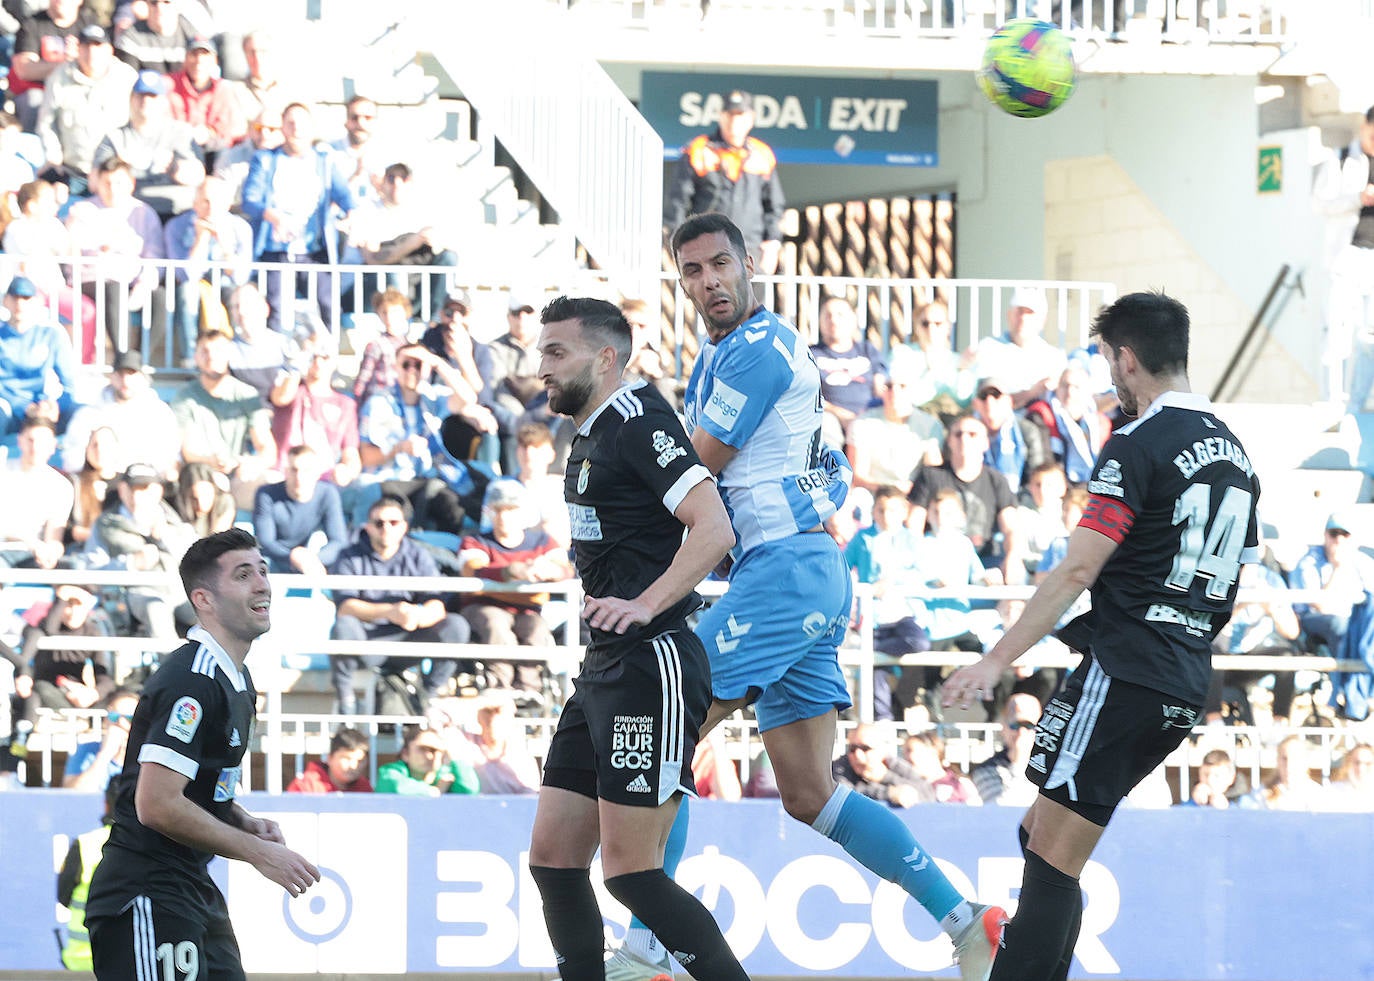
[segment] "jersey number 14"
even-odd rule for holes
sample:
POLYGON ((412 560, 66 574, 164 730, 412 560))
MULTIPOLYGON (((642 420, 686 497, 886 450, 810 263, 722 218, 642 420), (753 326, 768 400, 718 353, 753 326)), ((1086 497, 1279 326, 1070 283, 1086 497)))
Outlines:
POLYGON ((1193 483, 1176 501, 1173 516, 1174 525, 1184 524, 1178 551, 1165 585, 1181 591, 1189 591, 1195 578, 1201 576, 1210 580, 1206 593, 1207 598, 1225 599, 1239 577, 1242 556, 1251 513, 1252 493, 1234 485, 1227 487, 1215 514, 1211 510, 1211 485, 1193 483))

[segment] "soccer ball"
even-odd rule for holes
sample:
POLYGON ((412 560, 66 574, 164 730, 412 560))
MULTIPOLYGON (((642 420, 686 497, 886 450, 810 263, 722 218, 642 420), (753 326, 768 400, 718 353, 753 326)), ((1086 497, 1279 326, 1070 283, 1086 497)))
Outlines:
POLYGON ((1027 18, 1010 20, 989 38, 977 79, 980 87, 989 100, 1005 112, 1022 117, 1039 117, 1054 111, 1068 99, 1075 87, 1076 71, 1069 38, 1052 23, 1027 18))

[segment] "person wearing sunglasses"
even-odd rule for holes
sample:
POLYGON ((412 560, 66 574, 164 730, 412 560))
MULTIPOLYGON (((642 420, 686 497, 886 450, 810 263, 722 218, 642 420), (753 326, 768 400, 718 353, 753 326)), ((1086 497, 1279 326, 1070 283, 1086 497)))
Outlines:
POLYGON ((105 709, 105 717, 95 737, 78 741, 76 748, 67 756, 62 783, 64 788, 103 793, 113 777, 123 770, 125 752, 133 714, 139 700, 138 693, 125 687, 114 690, 94 707, 105 709))
POLYGON ((832 761, 832 774, 836 782, 864 796, 895 808, 906 808, 918 803, 936 801, 936 795, 933 787, 916 773, 911 764, 897 756, 894 749, 894 740, 885 725, 859 724, 846 735, 844 754, 832 761))
POLYGON ((1039 789, 1025 775, 1026 764, 1034 746, 1035 728, 1042 710, 1041 703, 1030 693, 1018 692, 1008 697, 1003 707, 1001 722, 1002 747, 994 755, 973 767, 969 774, 984 804, 1028 807, 1034 800, 1039 789))

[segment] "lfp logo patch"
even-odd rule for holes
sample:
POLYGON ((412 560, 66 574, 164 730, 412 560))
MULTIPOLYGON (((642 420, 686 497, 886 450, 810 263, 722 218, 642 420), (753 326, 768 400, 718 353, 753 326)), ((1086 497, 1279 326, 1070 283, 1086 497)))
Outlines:
POLYGON ((173 706, 166 728, 166 733, 189 745, 203 716, 203 711, 199 701, 189 696, 183 696, 173 706))

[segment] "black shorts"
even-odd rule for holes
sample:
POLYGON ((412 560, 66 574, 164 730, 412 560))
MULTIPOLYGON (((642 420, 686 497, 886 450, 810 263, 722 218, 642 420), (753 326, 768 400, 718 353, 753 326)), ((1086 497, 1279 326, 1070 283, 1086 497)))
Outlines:
POLYGON ((211 981, 244 981, 245 975, 224 897, 209 878, 198 885, 198 903, 188 904, 185 897, 140 895, 133 897, 118 915, 87 920, 92 947, 94 973, 98 981, 129 981, 136 978, 211 981))
POLYGON ((1048 797, 1098 825, 1105 827, 1118 803, 1189 735, 1201 713, 1201 707, 1152 689, 1110 678, 1092 655, 1087 655, 1069 678, 1063 690, 1049 701, 1037 726, 1034 749, 1027 765, 1027 776, 1048 797))
POLYGON ((691 766, 698 735, 711 700, 709 667, 703 645, 684 624, 649 639, 608 649, 594 642, 588 649, 571 698, 567 701, 546 755, 543 784, 620 804, 657 807, 679 792, 696 795, 691 766))

